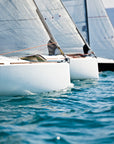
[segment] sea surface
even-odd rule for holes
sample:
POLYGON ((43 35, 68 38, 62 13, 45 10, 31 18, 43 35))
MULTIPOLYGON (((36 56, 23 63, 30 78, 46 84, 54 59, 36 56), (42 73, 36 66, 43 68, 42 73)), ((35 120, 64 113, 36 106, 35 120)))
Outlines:
POLYGON ((77 80, 73 81, 74 87, 66 90, 57 92, 45 93, 35 95, 19 96, 20 95, 14 96, 0 96, 0 144, 114 144, 114 72, 104 72, 100 74, 99 80, 77 80))

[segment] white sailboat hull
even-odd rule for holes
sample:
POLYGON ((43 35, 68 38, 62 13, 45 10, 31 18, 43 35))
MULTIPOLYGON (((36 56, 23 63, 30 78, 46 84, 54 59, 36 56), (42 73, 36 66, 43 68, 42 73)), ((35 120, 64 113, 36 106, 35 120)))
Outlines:
POLYGON ((0 95, 4 96, 5 95, 23 95, 37 93, 41 92, 45 92, 56 91, 64 89, 70 86, 70 79, 69 64, 67 63, 51 63, 43 62, 45 63, 41 63, 23 64, 2 64, 1 62, 0 69, 0 95))
POLYGON ((97 57, 98 64, 99 63, 114 63, 114 60, 113 59, 109 59, 100 57, 97 57))
POLYGON ((98 70, 98 64, 96 60, 96 58, 88 57, 84 58, 70 58, 70 73, 72 81, 74 79, 97 79, 99 77, 98 70))
MULTIPOLYGON (((90 57, 80 58, 76 58, 68 57, 70 60, 70 76, 71 80, 80 79, 97 79, 99 78, 98 67, 98 63, 96 58, 90 57)), ((60 56, 43 56, 49 61, 59 61, 63 60, 64 57, 59 55, 60 56)))

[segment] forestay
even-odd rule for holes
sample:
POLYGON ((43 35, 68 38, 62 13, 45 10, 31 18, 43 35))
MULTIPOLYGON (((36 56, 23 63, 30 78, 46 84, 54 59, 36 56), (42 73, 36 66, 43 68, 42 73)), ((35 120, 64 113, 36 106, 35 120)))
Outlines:
POLYGON ((0 54, 3 55, 8 54, 5 56, 12 56, 12 55, 16 56, 20 56, 30 54, 48 54, 47 45, 48 42, 50 38, 49 37, 46 30, 45 30, 43 25, 36 11, 37 8, 36 7, 33 1, 34 0, 1 0, 0 3, 0 54), (20 50, 27 49, 27 48, 31 48, 30 49, 23 51, 20 50), (12 51, 16 51, 14 52, 12 54, 12 51))
POLYGON ((86 9, 86 1, 84 0, 62 0, 63 3, 66 8, 71 16, 73 20, 80 32, 83 36, 87 43, 88 41, 89 43, 88 30, 87 16, 86 9))
POLYGON ((84 43, 77 30, 76 27, 71 18, 67 12, 65 8, 61 2, 60 0, 35 0, 35 1, 47 24, 51 32, 60 46, 62 50, 63 50, 65 54, 70 53, 82 53, 83 51, 82 46, 83 48, 84 43))
POLYGON ((106 13, 105 9, 101 0, 87 0, 87 4, 88 20, 89 25, 90 39, 90 45, 95 52, 97 56, 106 58, 110 58, 114 59, 114 30, 106 13))

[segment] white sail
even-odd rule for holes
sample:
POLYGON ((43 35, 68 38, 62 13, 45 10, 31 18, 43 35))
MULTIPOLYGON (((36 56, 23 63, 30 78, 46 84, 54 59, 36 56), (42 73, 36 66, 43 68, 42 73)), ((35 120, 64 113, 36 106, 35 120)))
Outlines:
POLYGON ((12 56, 12 55, 16 56, 28 54, 37 54, 35 53, 42 54, 48 54, 47 45, 46 45, 50 39, 36 11, 37 8, 36 7, 33 1, 34 0, 1 0, 0 3, 0 54, 3 55, 8 54, 5 56, 12 56), (31 47, 35 47, 37 48, 29 49, 24 51, 20 51, 20 50, 29 48, 33 48, 31 47), (13 51, 15 51, 14 53, 10 53, 13 51), (15 52, 18 51, 18 53, 15 52))
POLYGON ((112 25, 108 17, 102 2, 102 0, 62 0, 64 4, 71 16, 73 20, 76 24, 79 30, 85 39, 90 45, 90 46, 92 49, 96 54, 96 56, 104 58, 114 59, 114 30, 112 25), (84 29, 85 26, 85 31, 83 31, 84 29), (87 34, 83 33, 86 32, 87 32, 87 34), (88 37, 88 38, 86 37, 87 35, 88 37), (85 14, 85 19, 84 17, 85 14), (85 8, 85 12, 84 10, 85 8), (86 25, 85 23, 86 21, 86 25))
POLYGON ((105 9, 101 0, 87 0, 87 11, 88 15, 89 31, 90 41, 90 45, 95 52, 97 56, 105 58, 109 58, 114 59, 114 30, 112 25, 106 13, 105 9))
POLYGON ((62 0, 63 3, 66 8, 71 16, 73 20, 80 32, 83 36, 87 43, 88 41, 89 43, 88 34, 88 28, 87 19, 86 14, 87 16, 86 9, 86 5, 85 0, 62 0))
POLYGON ((62 62, 47 62, 40 54, 47 54, 48 56, 48 51, 47 44, 50 39, 49 33, 42 22, 40 15, 36 6, 33 0, 0 0, 0 95, 4 96, 5 95, 14 95, 33 94, 41 92, 46 92, 59 90, 64 89, 70 86, 70 80, 69 63, 63 60, 62 62))
MULTIPOLYGON (((45 21, 51 32, 63 51, 66 55, 67 58, 70 59, 70 78, 73 79, 83 79, 98 78, 98 64, 96 58, 91 57, 80 57, 82 56, 77 54, 82 53, 83 53, 83 48, 84 44, 86 46, 82 36, 81 37, 80 33, 75 25, 67 11, 61 1, 62 0, 34 0, 36 3, 45 21), (91 66, 91 71, 90 69, 91 66)), ((45 57, 50 61, 54 59, 53 58, 56 60, 58 59, 60 55, 53 55, 56 53, 52 54, 52 59, 49 55, 49 58, 45 57)), ((81 55, 83 56, 83 54, 81 55)), ((87 48, 88 50, 88 47, 87 48)))
POLYGON ((47 0, 35 0, 35 1, 43 16, 45 20, 45 21, 49 27, 51 32, 60 46, 62 50, 63 50, 65 54, 72 53, 82 53, 83 51, 82 46, 83 48, 84 43, 79 34, 74 23, 73 22, 71 18, 65 9, 65 8, 61 2, 60 0, 51 0, 53 1, 47 0))

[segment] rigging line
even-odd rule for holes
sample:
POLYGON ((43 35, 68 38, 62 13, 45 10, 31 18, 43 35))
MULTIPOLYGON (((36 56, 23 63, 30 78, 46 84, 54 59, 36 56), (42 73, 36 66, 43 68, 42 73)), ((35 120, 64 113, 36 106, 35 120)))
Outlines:
POLYGON ((69 16, 75 26, 76 29, 81 38, 84 43, 85 44, 86 44, 89 50, 91 50, 90 46, 88 44, 84 38, 83 38, 82 34, 81 34, 73 20, 68 11, 64 5, 61 0, 60 0, 61 2, 61 3, 69 16))
POLYGON ((56 42, 52 42, 54 43, 49 44, 51 43, 47 44, 46 44, 38 46, 27 48, 18 50, 5 53, 0 54, 1 55, 5 55, 13 53, 19 52, 27 50, 34 49, 40 47, 47 46, 52 44, 56 44, 56 42))
MULTIPOLYGON (((44 26, 44 27, 46 30, 50 38, 54 43, 55 41, 55 40, 49 29, 47 24, 44 19, 44 18, 39 9, 35 1, 36 0, 33 0, 34 3, 37 9, 36 10, 37 13, 41 21, 44 26)), ((57 47, 62 55, 66 58, 65 54, 64 53, 60 47, 59 47, 57 43, 56 42, 57 46, 57 47)))

